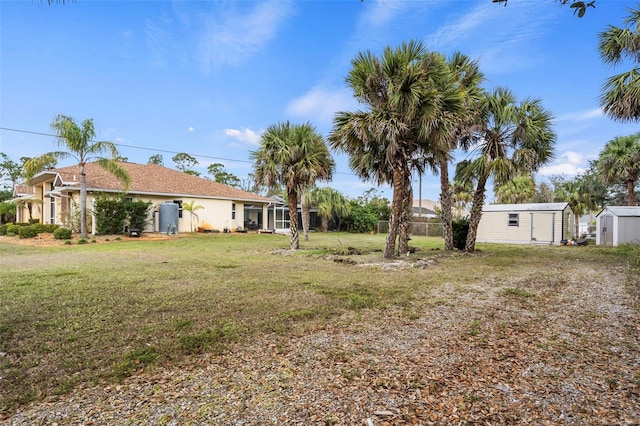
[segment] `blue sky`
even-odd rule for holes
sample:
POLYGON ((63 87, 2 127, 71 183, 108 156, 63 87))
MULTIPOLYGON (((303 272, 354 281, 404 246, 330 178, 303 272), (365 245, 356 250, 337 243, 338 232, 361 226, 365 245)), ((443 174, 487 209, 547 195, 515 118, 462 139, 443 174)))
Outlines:
MULTIPOLYGON (((570 177, 582 171, 612 137, 638 132, 638 124, 619 124, 602 115, 597 104, 601 86, 606 78, 631 66, 613 68, 602 63, 597 50, 598 34, 611 24, 620 26, 635 1, 601 0, 580 20, 555 0, 510 0, 507 8, 487 0, 293 1, 87 1, 48 6, 45 0, 0 1, 0 127, 21 131, 0 130, 0 150, 16 161, 23 156, 34 156, 56 149, 55 138, 24 132, 51 133, 49 126, 56 114, 70 115, 78 121, 93 117, 99 140, 109 140, 118 144, 122 155, 133 162, 146 163, 150 156, 160 152, 167 167, 176 167, 170 158, 179 151, 195 156, 204 175, 210 163, 224 163, 225 169, 243 179, 251 170, 250 152, 258 147, 260 133, 270 125, 287 119, 294 123, 311 122, 325 138, 331 131, 334 112, 359 108, 344 80, 357 53, 368 49, 377 54, 386 46, 395 46, 412 39, 422 40, 429 50, 450 54, 457 50, 477 60, 487 77, 486 88, 509 87, 521 99, 529 97, 541 98, 545 107, 553 112, 558 136, 555 162, 538 173, 537 180, 560 174, 570 177)), ((359 180, 349 170, 346 157, 333 153, 338 166, 333 181, 326 184, 353 198, 361 195, 373 185, 359 180)), ((423 177, 422 197, 437 200, 439 192, 438 177, 430 174, 423 177)), ((391 189, 382 187, 381 194, 391 199, 391 189)), ((419 198, 417 176, 414 198, 419 198)))

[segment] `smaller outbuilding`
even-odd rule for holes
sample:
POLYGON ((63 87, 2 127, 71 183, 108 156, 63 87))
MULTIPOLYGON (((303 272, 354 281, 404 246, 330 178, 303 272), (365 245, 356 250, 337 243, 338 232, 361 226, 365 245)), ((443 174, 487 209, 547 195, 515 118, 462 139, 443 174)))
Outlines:
POLYGON ((640 207, 636 206, 606 206, 596 217, 596 224, 597 228, 596 237, 596 245, 602 245, 617 246, 621 244, 640 244, 640 207))
POLYGON ((567 202, 560 203, 496 204, 484 205, 481 219, 478 228, 476 242, 484 242, 519 244, 543 244, 558 245, 571 238, 574 227, 574 213, 567 202))

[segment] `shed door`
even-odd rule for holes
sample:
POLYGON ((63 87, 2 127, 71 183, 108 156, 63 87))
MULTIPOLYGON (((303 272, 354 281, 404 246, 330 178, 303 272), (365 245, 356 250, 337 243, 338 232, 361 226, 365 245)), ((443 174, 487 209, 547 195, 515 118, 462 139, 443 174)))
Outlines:
POLYGON ((604 215, 600 221, 601 225, 601 245, 613 245, 613 215, 604 215))
POLYGON ((532 213, 531 216, 532 221, 531 226, 532 227, 531 232, 532 241, 543 242, 549 242, 549 243, 554 241, 554 213, 532 213))

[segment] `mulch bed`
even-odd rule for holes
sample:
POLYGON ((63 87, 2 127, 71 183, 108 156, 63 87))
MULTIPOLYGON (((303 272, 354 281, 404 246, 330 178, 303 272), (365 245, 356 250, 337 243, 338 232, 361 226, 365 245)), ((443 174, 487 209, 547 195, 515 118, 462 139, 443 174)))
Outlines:
POLYGON ((527 282, 535 298, 504 294, 504 284, 480 280, 464 289, 448 284, 416 299, 411 306, 382 310, 351 312, 327 322, 321 329, 302 325, 290 335, 265 335, 248 342, 235 344, 223 355, 206 354, 192 357, 182 365, 164 366, 134 375, 118 385, 84 386, 65 396, 54 397, 23 408, 4 422, 11 425, 52 424, 102 425, 107 424, 324 425, 498 425, 531 424, 535 425, 636 424, 640 422, 640 320, 637 307, 626 292, 627 273, 624 269, 603 271, 582 264, 579 271, 571 269, 555 276, 541 272, 539 282, 527 282))

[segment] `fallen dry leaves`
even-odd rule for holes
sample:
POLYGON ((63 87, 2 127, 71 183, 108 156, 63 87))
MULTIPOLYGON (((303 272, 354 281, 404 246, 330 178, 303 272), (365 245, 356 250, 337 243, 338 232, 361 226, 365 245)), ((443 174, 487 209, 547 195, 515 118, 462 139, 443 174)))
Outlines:
POLYGON ((24 407, 4 422, 14 425, 39 424, 75 424, 92 425, 115 424, 326 425, 497 425, 530 424, 535 425, 640 424, 640 328, 638 309, 625 290, 626 273, 623 269, 603 271, 583 265, 580 270, 522 276, 507 285, 514 288, 520 279, 536 297, 522 297, 504 292, 505 284, 479 281, 462 290, 454 285, 445 285, 416 298, 409 317, 405 308, 351 312, 315 328, 303 327, 290 335, 265 335, 248 343, 237 343, 225 354, 194 357, 186 364, 166 366, 135 375, 118 385, 77 388, 72 394, 24 407))

